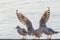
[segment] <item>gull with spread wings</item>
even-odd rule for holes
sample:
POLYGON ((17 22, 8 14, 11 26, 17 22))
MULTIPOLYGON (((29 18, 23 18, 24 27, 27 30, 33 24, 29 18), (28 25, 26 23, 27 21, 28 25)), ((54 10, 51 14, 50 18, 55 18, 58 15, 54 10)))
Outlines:
POLYGON ((26 26, 28 30, 30 35, 33 35, 38 38, 40 37, 43 32, 42 29, 41 25, 42 27, 42 24, 45 24, 48 20, 50 15, 50 11, 49 6, 47 12, 46 10, 40 21, 39 22, 39 28, 35 30, 34 29, 30 20, 22 14, 17 12, 19 11, 17 10, 16 9, 16 14, 19 20, 22 24, 26 25, 26 26))
POLYGON ((19 14, 17 9, 16 11, 16 14, 19 20, 22 24, 26 25, 26 26, 28 30, 30 35, 33 35, 38 38, 41 36, 42 32, 41 28, 34 30, 34 29, 30 20, 26 17, 20 13, 19 14))
POLYGON ((48 10, 46 10, 41 18, 41 20, 39 22, 39 28, 35 30, 34 29, 30 20, 26 17, 20 13, 19 14, 17 9, 16 12, 16 13, 19 20, 22 24, 26 25, 26 26, 28 30, 30 35, 33 35, 37 37, 37 38, 41 37, 41 34, 44 33, 49 36, 48 37, 50 36, 50 40, 51 38, 52 33, 53 34, 60 33, 58 32, 57 32, 50 28, 48 28, 46 24, 50 16, 50 8, 48 6, 48 10))

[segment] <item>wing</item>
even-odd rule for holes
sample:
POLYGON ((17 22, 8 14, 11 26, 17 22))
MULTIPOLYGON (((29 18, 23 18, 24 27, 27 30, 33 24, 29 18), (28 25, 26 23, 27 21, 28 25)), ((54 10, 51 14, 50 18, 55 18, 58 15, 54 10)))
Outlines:
POLYGON ((53 29, 49 28, 48 27, 48 31, 51 32, 55 32, 53 29))
POLYGON ((48 10, 46 10, 41 18, 40 23, 39 21, 40 25, 42 24, 45 24, 48 20, 50 16, 50 8, 48 6, 48 10))
POLYGON ((26 17, 20 13, 19 14, 17 9, 16 12, 16 14, 19 20, 22 24, 26 25, 26 26, 29 32, 30 30, 30 33, 33 29, 31 21, 26 17))
POLYGON ((27 18, 23 15, 20 13, 19 14, 17 9, 16 12, 16 14, 18 18, 18 19, 22 24, 26 25, 27 18))

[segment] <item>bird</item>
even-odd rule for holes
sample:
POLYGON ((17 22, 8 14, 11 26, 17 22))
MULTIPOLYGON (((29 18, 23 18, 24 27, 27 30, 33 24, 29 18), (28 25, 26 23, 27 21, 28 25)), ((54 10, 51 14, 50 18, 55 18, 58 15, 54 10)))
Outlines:
POLYGON ((40 24, 38 29, 36 30, 35 31, 30 20, 26 17, 20 13, 19 14, 17 9, 16 11, 16 14, 19 20, 22 24, 26 25, 27 28, 30 33, 30 34, 34 35, 39 38, 43 32, 42 31, 42 27, 41 29, 40 25, 44 24, 48 21, 50 14, 50 9, 49 6, 47 11, 45 11, 45 12, 43 16, 42 15, 40 22, 39 20, 39 24, 40 24))
POLYGON ((19 26, 18 26, 14 29, 17 29, 17 32, 21 35, 23 35, 23 39, 25 39, 27 34, 28 36, 29 34, 29 32, 19 26))
POLYGON ((40 38, 42 33, 42 32, 41 28, 34 30, 33 25, 32 27, 32 22, 26 17, 20 13, 19 14, 17 9, 16 12, 16 14, 18 18, 19 21, 24 25, 26 25, 27 29, 28 30, 30 35, 37 37, 35 38, 40 38))
POLYGON ((38 38, 42 36, 40 35, 44 33, 49 36, 48 37, 50 36, 51 39, 51 35, 57 33, 57 32, 50 28, 46 27, 46 24, 49 19, 50 15, 50 7, 46 7, 49 9, 45 11, 43 15, 39 21, 39 28, 35 30, 34 29, 30 20, 26 17, 20 13, 19 14, 17 10, 16 13, 19 20, 22 24, 26 25, 27 28, 30 34, 36 36, 38 38), (22 17, 23 17, 23 18, 22 19, 22 17), (22 20, 22 21, 21 22, 21 20, 22 20))
POLYGON ((46 10, 40 20, 40 25, 45 24, 46 24, 50 16, 50 7, 46 7, 49 9, 47 10, 46 10))
POLYGON ((51 28, 50 28, 46 26, 48 25, 44 24, 40 27, 43 27, 43 33, 47 35, 47 39, 51 39, 52 35, 55 34, 60 33, 60 32, 56 31, 55 31, 51 28))
POLYGON ((48 38, 46 39, 51 39, 51 37, 54 33, 55 34, 59 32, 55 31, 52 29, 48 27, 47 26, 46 24, 49 19, 50 15, 50 7, 46 7, 49 9, 45 11, 39 22, 40 24, 41 29, 42 28, 43 33, 47 35, 48 38))

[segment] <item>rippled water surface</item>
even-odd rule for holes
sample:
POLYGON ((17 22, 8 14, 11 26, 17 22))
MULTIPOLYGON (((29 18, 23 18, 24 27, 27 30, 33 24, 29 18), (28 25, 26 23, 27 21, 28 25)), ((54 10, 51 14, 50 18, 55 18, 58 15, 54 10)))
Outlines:
MULTIPOLYGON (((21 24, 17 18, 16 13, 16 9, 20 10, 18 11, 25 15, 29 20, 30 18, 31 23, 32 22, 34 29, 37 29, 39 26, 39 21, 44 12, 47 8, 47 6, 49 6, 51 11, 51 13, 49 21, 47 22, 47 26, 57 31, 60 31, 60 7, 59 3, 60 5, 60 0, 52 0, 54 1, 50 0, 0 0, 0 39, 18 39, 22 38, 22 35, 19 35, 16 30, 17 29, 13 29, 18 25, 19 25, 24 28, 26 28, 25 25, 21 24)), ((60 33, 58 34, 56 34, 52 36, 52 39, 56 39, 60 38, 60 33)), ((46 39, 47 37, 44 33, 41 38, 42 39, 46 39)), ((25 38, 29 39, 34 38, 32 36, 28 36, 25 38)))

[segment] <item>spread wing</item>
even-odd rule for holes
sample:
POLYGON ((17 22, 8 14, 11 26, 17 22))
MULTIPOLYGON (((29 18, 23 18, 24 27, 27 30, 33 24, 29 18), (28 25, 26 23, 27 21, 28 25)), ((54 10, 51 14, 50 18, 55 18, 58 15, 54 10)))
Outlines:
POLYGON ((48 6, 48 10, 46 10, 41 18, 40 22, 39 20, 40 25, 45 24, 46 24, 50 16, 50 8, 48 6))
POLYGON ((30 33, 33 29, 31 21, 26 17, 24 15, 20 13, 19 14, 17 9, 16 12, 16 14, 18 18, 18 19, 24 26, 25 24, 29 32, 30 30, 30 33))
POLYGON ((17 12, 19 11, 17 10, 16 9, 16 14, 18 18, 18 19, 22 24, 26 25, 27 18, 22 14, 17 12))

